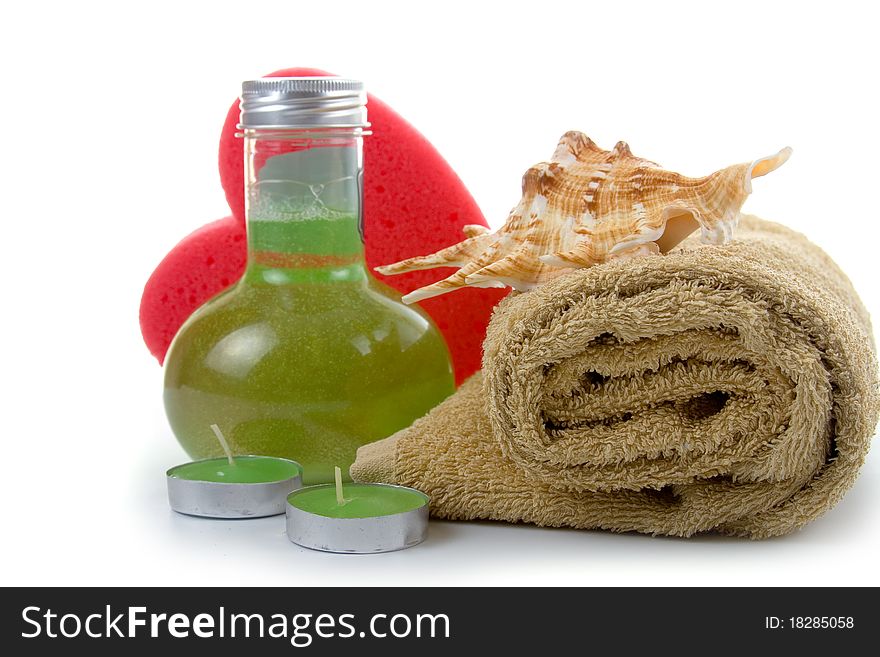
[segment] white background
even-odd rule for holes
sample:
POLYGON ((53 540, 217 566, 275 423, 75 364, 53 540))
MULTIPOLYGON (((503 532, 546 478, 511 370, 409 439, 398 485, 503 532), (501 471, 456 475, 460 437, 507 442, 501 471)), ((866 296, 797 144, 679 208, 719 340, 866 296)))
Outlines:
POLYGON ((361 79, 432 140, 470 188, 491 223, 498 225, 519 196, 519 177, 527 167, 548 157, 563 131, 580 128, 606 148, 625 138, 635 153, 694 176, 793 146, 795 154, 785 168, 757 181, 745 210, 791 225, 822 245, 849 273, 874 316, 880 315, 880 296, 875 285, 878 255, 877 15, 873 3, 833 2, 638 3, 612 2, 251 2, 173 3, 13 3, 5 7, 0 28, 0 116, 3 303, 0 323, 3 463, 0 467, 4 515, 0 553, 1 584, 266 584, 331 585, 354 584, 879 584, 876 555, 880 549, 880 456, 872 452, 857 484, 838 507, 800 533, 761 543, 713 537, 682 540, 482 523, 433 522, 427 543, 402 553, 357 557, 305 552, 285 540, 282 518, 224 523, 176 516, 166 506, 163 470, 185 458, 165 422, 161 401, 161 371, 141 341, 137 319, 141 289, 155 265, 181 237, 206 222, 228 214, 216 167, 219 129, 240 82, 286 66, 314 66, 361 79))

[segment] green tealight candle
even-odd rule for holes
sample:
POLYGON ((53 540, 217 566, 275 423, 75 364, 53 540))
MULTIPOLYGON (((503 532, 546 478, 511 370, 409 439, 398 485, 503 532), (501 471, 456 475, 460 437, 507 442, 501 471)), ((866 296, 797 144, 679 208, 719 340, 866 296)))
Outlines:
POLYGON ((330 518, 366 518, 403 513, 425 506, 428 500, 427 496, 415 490, 390 486, 351 483, 342 485, 344 503, 340 505, 337 499, 335 487, 331 485, 311 487, 288 495, 288 503, 298 509, 330 518))
POLYGON ((171 508, 183 514, 217 518, 236 518, 261 517, 284 513, 287 494, 302 486, 302 467, 294 461, 276 457, 253 455, 234 456, 228 443, 217 425, 210 425, 227 457, 201 460, 176 466, 166 472, 169 501, 171 508))
POLYGON ((335 467, 335 484, 316 485, 294 491, 287 496, 287 533, 290 541, 304 547, 329 552, 362 554, 393 551, 413 546, 423 541, 426 535, 429 515, 429 498, 422 491, 396 485, 351 483, 343 486, 341 469, 335 467))
POLYGON ((168 471, 168 476, 185 480, 224 483, 266 483, 286 480, 301 474, 299 466, 294 462, 279 458, 263 456, 236 456, 231 464, 226 457, 197 461, 177 466, 168 471))

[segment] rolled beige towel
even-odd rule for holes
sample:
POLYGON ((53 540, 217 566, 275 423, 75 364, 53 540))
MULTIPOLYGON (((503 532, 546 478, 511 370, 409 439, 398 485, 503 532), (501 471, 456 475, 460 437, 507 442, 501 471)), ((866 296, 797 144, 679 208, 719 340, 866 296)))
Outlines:
POLYGON ((744 216, 735 241, 725 246, 701 246, 690 240, 672 254, 609 263, 571 273, 530 292, 509 297, 496 309, 485 340, 483 370, 412 427, 360 449, 351 473, 356 480, 408 484, 429 493, 434 516, 457 519, 489 519, 685 536, 705 531, 760 538, 784 534, 806 524, 836 504, 856 479, 876 426, 880 406, 877 366, 869 317, 847 278, 827 255, 801 235, 783 226, 744 216))

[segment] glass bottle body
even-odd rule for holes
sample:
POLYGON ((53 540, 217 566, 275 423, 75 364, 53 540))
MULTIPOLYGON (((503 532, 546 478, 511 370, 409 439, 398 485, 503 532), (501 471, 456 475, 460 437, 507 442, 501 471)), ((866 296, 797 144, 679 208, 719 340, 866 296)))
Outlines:
POLYGON ((221 455, 209 425, 218 423, 236 452, 281 456, 299 461, 304 467, 304 483, 331 482, 336 464, 346 472, 359 446, 384 437, 412 423, 454 390, 449 355, 439 332, 422 310, 402 304, 397 293, 374 279, 366 270, 360 227, 362 164, 360 131, 345 130, 326 133, 303 131, 248 131, 245 135, 249 266, 239 282, 198 309, 177 333, 166 359, 165 406, 173 431, 190 456, 198 458, 221 455))

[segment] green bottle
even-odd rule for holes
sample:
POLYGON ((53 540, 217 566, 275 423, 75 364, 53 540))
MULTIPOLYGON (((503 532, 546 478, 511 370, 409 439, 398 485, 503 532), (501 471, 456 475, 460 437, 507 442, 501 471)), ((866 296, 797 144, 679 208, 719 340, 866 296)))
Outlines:
POLYGON ((247 270, 239 282, 195 311, 174 338, 166 358, 164 402, 171 427, 184 449, 195 459, 222 455, 210 425, 218 424, 236 453, 278 456, 301 462, 306 484, 332 481, 334 465, 347 472, 358 447, 408 426, 450 394, 454 387, 449 355, 441 335, 424 311, 401 303, 399 294, 373 278, 365 265, 361 218, 363 165, 362 143, 366 122, 365 95, 361 82, 336 78, 267 78, 243 83, 241 126, 244 140, 248 255, 247 270))

